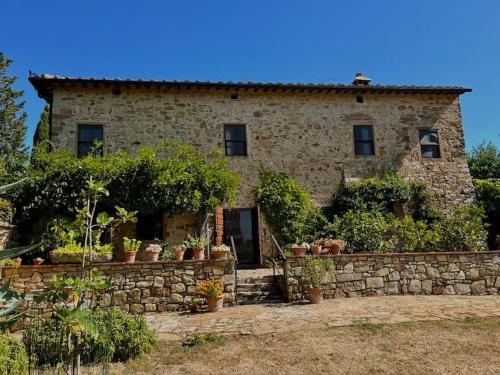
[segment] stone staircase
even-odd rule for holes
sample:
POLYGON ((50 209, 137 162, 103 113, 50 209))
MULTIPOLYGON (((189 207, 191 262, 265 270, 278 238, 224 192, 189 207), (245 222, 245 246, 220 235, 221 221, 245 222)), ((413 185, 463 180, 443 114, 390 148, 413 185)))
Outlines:
POLYGON ((250 270, 242 269, 238 269, 237 273, 237 298, 238 304, 244 305, 247 304, 256 304, 279 303, 285 302, 282 289, 283 279, 283 275, 279 275, 273 276, 272 269, 254 269, 250 270))

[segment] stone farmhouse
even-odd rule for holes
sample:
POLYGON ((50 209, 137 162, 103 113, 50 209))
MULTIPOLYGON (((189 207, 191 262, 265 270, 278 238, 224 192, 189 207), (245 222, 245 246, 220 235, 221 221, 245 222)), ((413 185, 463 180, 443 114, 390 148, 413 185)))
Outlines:
MULTIPOLYGON (((240 263, 261 264, 264 255, 272 252, 269 230, 255 203, 252 192, 259 182, 259 172, 263 169, 287 172, 310 192, 318 204, 326 205, 343 180, 366 177, 385 170, 393 171, 410 180, 424 182, 442 207, 447 208, 472 201, 473 187, 466 162, 462 121, 459 96, 472 90, 463 87, 374 85, 359 73, 351 84, 331 84, 171 81, 77 78, 31 74, 29 79, 39 95, 51 104, 50 137, 56 148, 84 156, 95 139, 103 141, 105 154, 124 149, 131 152, 140 145, 170 140, 188 143, 202 150, 220 149, 230 160, 230 166, 242 176, 242 182, 235 208, 216 210, 216 236, 227 243, 229 236, 235 237, 240 263)), ((140 217, 136 230, 137 238, 161 237, 173 244, 183 239, 186 233, 196 229, 196 218, 188 215, 173 217, 163 213, 140 217)))

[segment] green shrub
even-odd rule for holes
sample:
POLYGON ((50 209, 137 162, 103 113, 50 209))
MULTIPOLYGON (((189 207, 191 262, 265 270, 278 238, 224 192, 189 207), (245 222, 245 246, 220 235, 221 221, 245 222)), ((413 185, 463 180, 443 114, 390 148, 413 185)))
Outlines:
POLYGON ((433 225, 433 230, 437 231, 439 241, 437 245, 438 249, 445 251, 474 251, 483 250, 486 245, 487 232, 483 226, 483 222, 484 214, 481 208, 469 206, 461 207, 454 210, 442 220, 433 225))
POLYGON ((22 342, 7 334, 0 334, 0 375, 23 375, 28 373, 28 357, 22 342))
MULTIPOLYGON (((82 335, 82 347, 81 360, 83 364, 98 363, 110 361, 125 361, 136 357, 144 353, 149 353, 156 345, 156 334, 148 328, 143 317, 133 315, 114 309, 107 309, 93 311, 90 316, 93 332, 99 332, 99 335, 82 335)), ((52 318, 47 321, 36 319, 26 330, 23 337, 24 343, 35 363, 39 367, 47 366, 54 367, 66 357, 69 350, 66 333, 63 328, 63 324, 56 318, 52 318)))
POLYGON ((435 250, 438 242, 439 242, 439 232, 435 230, 424 221, 415 220, 410 216, 407 215, 401 219, 395 219, 393 222, 393 234, 397 242, 397 248, 402 251, 407 252, 422 251, 435 250))
POLYGON ((308 192, 296 181, 285 174, 281 173, 276 174, 268 171, 263 171, 260 176, 261 181, 258 187, 255 191, 255 197, 266 217, 268 223, 284 244, 297 243, 304 241, 311 241, 315 233, 323 227, 327 222, 320 210, 313 202, 308 192))
POLYGON ((493 179, 487 179, 485 180, 474 180, 475 192, 478 205, 483 209, 486 215, 485 221, 489 224, 488 231, 488 242, 491 248, 496 248, 496 238, 500 233, 500 179, 495 180, 493 179))
POLYGON ((209 332, 210 333, 206 333, 200 334, 187 336, 183 342, 183 346, 192 347, 202 346, 209 343, 213 343, 219 345, 224 344, 224 337, 218 334, 213 333, 209 332))
POLYGON ((493 143, 489 142, 490 143, 485 143, 473 148, 472 152, 467 155, 467 159, 470 172, 473 178, 480 179, 500 179, 500 150, 493 143))
POLYGON ((13 208, 11 203, 7 200, 3 198, 0 198, 0 221, 2 221, 11 222, 13 217, 13 208))
POLYGON ((319 288, 325 283, 330 283, 334 275, 334 265, 332 259, 326 258, 322 258, 315 256, 305 256, 302 268, 302 280, 304 284, 310 286, 314 288, 319 288))
POLYGON ((336 217, 332 226, 333 231, 332 235, 334 235, 338 238, 346 241, 346 246, 345 250, 347 253, 366 252, 384 252, 394 248, 393 244, 388 240, 389 232, 391 225, 390 219, 386 218, 386 216, 379 212, 359 212, 349 211, 342 216, 336 217))

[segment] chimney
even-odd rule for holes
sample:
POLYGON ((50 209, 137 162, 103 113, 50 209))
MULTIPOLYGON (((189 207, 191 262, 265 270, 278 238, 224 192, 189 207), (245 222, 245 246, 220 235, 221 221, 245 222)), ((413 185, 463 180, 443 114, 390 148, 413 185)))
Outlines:
POLYGON ((361 85, 365 86, 370 84, 371 80, 371 78, 366 77, 361 74, 363 73, 356 73, 354 81, 353 80, 352 85, 361 85))

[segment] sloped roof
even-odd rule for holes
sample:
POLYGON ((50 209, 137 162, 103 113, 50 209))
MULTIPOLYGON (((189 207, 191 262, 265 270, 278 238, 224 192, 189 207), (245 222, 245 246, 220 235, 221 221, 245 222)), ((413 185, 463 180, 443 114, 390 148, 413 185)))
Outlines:
POLYGON ((360 93, 389 93, 412 94, 451 94, 460 95, 473 89, 457 86, 427 86, 405 85, 365 85, 318 83, 301 83, 264 82, 198 81, 156 80, 84 77, 73 77, 44 74, 38 75, 30 72, 29 80, 37 91, 39 96, 48 99, 51 95, 53 89, 59 85, 85 84, 90 85, 106 85, 116 87, 124 86, 165 87, 192 89, 222 89, 235 91, 242 90, 247 91, 251 90, 258 91, 303 92, 307 93, 311 92, 360 93))

